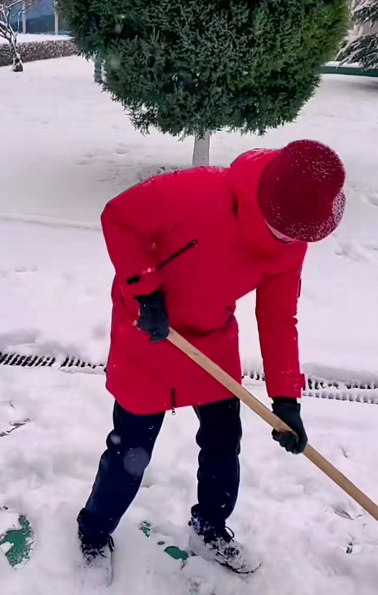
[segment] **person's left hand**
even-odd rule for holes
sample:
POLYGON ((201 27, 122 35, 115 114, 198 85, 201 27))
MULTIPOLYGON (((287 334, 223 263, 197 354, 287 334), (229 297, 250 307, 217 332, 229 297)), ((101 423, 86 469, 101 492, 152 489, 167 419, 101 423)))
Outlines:
POLYGON ((307 435, 300 414, 301 406, 297 403, 296 399, 284 398, 274 398, 272 407, 273 413, 289 426, 296 434, 288 432, 279 432, 273 430, 272 435, 273 439, 279 442, 282 447, 292 454, 298 454, 303 453, 308 441, 307 435))

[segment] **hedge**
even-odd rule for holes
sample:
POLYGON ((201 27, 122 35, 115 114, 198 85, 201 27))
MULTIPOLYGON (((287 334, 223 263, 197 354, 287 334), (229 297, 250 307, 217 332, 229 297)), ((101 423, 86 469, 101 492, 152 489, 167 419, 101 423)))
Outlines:
MULTIPOLYGON (((23 62, 35 61, 56 58, 71 56, 77 53, 76 48, 72 40, 47 40, 45 41, 27 42, 18 44, 19 49, 23 62)), ((13 57, 8 44, 0 44, 0 67, 5 66, 12 65, 13 61, 13 57)))

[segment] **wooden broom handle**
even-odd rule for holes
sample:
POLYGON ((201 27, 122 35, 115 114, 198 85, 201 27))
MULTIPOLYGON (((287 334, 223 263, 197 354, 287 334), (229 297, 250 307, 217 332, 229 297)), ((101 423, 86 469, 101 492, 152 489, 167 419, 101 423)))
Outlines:
MULTIPOLYGON (((229 390, 232 395, 236 396, 273 428, 279 432, 288 431, 292 431, 289 427, 247 390, 216 364, 175 331, 171 328, 168 340, 202 368, 227 389, 229 390)), ((303 454, 316 466, 341 488, 374 518, 378 522, 378 506, 365 494, 325 458, 311 446, 308 443, 303 454)))

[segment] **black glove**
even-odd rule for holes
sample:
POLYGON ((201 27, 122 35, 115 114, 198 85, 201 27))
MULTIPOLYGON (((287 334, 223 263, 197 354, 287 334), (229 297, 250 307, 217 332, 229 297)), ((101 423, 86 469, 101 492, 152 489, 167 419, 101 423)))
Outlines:
POLYGON ((308 440, 300 414, 301 406, 297 403, 296 399, 284 398, 274 398, 272 407, 273 413, 283 421, 296 433, 298 437, 288 432, 279 432, 273 430, 272 435, 274 440, 278 441, 282 447, 293 454, 299 454, 303 452, 307 444, 308 440))
POLYGON ((140 330, 150 335, 151 341, 153 343, 157 343, 165 340, 169 334, 169 322, 163 292, 159 290, 151 294, 144 296, 137 296, 136 299, 140 306, 140 317, 139 326, 140 330))

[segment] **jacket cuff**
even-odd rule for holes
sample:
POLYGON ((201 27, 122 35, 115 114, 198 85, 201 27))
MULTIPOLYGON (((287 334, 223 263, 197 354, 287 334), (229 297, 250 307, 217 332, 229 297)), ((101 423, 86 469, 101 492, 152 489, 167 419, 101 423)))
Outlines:
POLYGON ((302 396, 302 392, 305 386, 305 375, 303 374, 284 373, 275 378, 269 378, 268 375, 266 379, 267 387, 268 397, 275 398, 283 397, 289 399, 300 399, 302 396))

